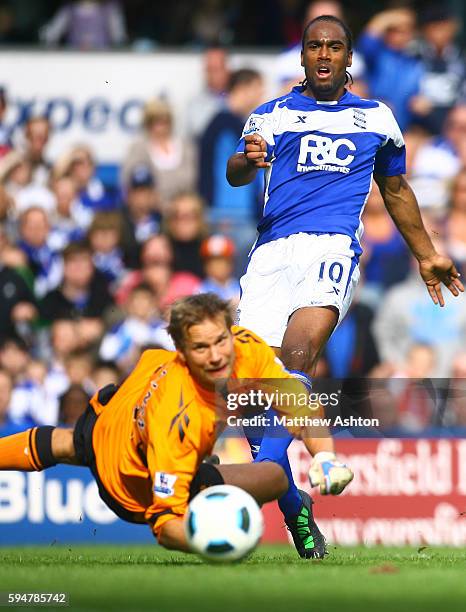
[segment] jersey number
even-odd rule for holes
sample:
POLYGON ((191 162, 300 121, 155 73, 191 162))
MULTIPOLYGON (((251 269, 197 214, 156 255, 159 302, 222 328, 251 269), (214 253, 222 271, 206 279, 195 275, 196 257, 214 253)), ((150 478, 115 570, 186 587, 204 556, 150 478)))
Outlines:
POLYGON ((329 265, 325 261, 321 263, 319 274, 319 281, 324 280, 324 277, 327 273, 330 280, 334 283, 338 283, 341 281, 343 274, 343 266, 339 261, 334 262, 329 265))

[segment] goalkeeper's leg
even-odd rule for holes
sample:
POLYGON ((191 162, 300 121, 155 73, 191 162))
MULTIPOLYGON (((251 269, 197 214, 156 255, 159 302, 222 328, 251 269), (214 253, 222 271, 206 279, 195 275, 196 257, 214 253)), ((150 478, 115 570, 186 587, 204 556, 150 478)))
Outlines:
POLYGON ((73 439, 73 429, 63 429, 50 426, 33 427, 23 432, 8 436, 0 439, 0 470, 39 471, 54 466, 59 463, 77 463, 73 439))

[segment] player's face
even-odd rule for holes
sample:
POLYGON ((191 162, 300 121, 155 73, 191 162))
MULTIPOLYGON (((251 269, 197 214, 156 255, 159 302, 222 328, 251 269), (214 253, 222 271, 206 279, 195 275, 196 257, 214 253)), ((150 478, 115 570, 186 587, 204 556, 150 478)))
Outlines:
POLYGON ((327 100, 336 100, 343 94, 346 77, 346 68, 352 65, 352 52, 348 51, 346 38, 344 30, 338 24, 329 22, 319 22, 308 28, 301 58, 301 64, 304 68, 308 86, 308 90, 316 99, 327 100))
POLYGON ((227 326, 223 315, 219 314, 215 319, 207 319, 200 323, 192 326, 187 330, 183 350, 179 353, 181 358, 187 365, 194 379, 202 386, 212 390, 218 380, 228 378, 232 373, 234 361, 234 352, 233 335, 227 326))

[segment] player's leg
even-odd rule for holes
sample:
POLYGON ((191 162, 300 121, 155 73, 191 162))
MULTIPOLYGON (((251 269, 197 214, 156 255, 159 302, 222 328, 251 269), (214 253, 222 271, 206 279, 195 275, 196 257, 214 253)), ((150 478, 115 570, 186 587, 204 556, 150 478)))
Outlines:
POLYGON ((291 315, 282 343, 280 357, 287 369, 304 373, 314 377, 318 360, 330 336, 338 323, 339 312, 334 306, 324 306, 322 307, 304 307, 297 310, 291 315))
MULTIPOLYGON (((254 462, 277 462, 283 469, 288 479, 288 489, 277 501, 284 516, 286 525, 292 536, 294 543, 299 555, 306 558, 323 558, 327 551, 324 537, 320 531, 314 519, 312 508, 313 501, 309 494, 297 488, 294 481, 288 457, 287 450, 293 438, 286 428, 280 425, 272 425, 266 427, 259 451, 254 462)), ((276 423, 274 410, 269 411, 271 418, 271 423, 276 423)))
POLYGON ((283 469, 277 463, 228 464, 218 465, 202 462, 191 483, 190 490, 190 500, 205 488, 222 484, 229 484, 240 487, 249 493, 261 504, 277 499, 288 488, 288 481, 283 469))
POLYGON ((288 487, 288 480, 282 467, 274 462, 266 462, 262 463, 240 464, 223 465, 215 466, 220 473, 225 483, 240 487, 252 495, 260 505, 261 504, 277 499, 285 493, 288 487))
POLYGON ((358 261, 355 252, 355 246, 350 237, 342 235, 310 235, 303 234, 295 236, 292 260, 297 262, 294 279, 293 302, 287 326, 281 344, 281 359, 288 369, 302 372, 314 377, 318 360, 330 336, 338 324, 344 317, 349 307, 359 279, 358 261))
MULTIPOLYGON (((290 239, 281 239, 261 246, 252 254, 245 274, 241 279, 242 295, 238 310, 238 320, 239 324, 251 329, 260 336, 272 347, 280 347, 285 331, 292 303, 291 299, 292 291, 289 281, 290 275, 287 271, 287 267, 289 260, 290 239), (262 316, 267 311, 267 317, 262 316)), ((302 504, 301 496, 295 485, 286 453, 277 447, 274 461, 279 462, 288 477, 289 487, 283 499, 278 500, 280 507, 285 516, 295 516, 302 504)), ((244 432, 250 446, 253 459, 255 461, 261 447, 263 433, 256 428, 245 428, 244 432)), ((277 440, 273 438, 267 451, 268 457, 272 455, 272 447, 277 440)))
POLYGON ((39 471, 60 463, 74 463, 76 459, 73 441, 73 429, 61 429, 50 426, 41 426, 32 428, 20 433, 5 437, 0 439, 0 470, 39 471))
MULTIPOLYGON (((292 275, 287 268, 288 264, 292 259, 293 240, 283 239, 261 246, 252 256, 245 274, 241 279, 242 295, 238 310, 238 323, 252 330, 259 335, 278 353, 287 326, 289 314, 292 308, 293 289, 289 282, 292 275), (262 316, 267 311, 267 317, 262 316)), ((300 491, 295 484, 286 451, 293 437, 285 429, 278 438, 274 433, 258 434, 257 427, 250 431, 245 428, 245 434, 248 440, 254 462, 277 462, 283 468, 288 480, 288 488, 278 501, 279 506, 290 529, 299 554, 303 556, 309 555, 304 546, 309 545, 308 534, 303 534, 302 539, 298 534, 296 526, 298 519, 304 512, 312 517, 311 500, 309 496, 304 500, 300 491)), ((322 541, 318 556, 324 556, 325 545, 315 522, 313 528, 317 542, 322 541)))

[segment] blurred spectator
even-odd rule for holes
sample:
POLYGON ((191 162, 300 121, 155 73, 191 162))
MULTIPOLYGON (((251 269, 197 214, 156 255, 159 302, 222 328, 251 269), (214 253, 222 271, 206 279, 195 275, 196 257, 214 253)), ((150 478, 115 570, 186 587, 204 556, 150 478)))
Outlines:
POLYGON ((130 147, 122 166, 122 182, 125 187, 129 184, 131 175, 135 167, 143 165, 150 168, 163 205, 180 191, 193 189, 196 182, 196 168, 197 164, 194 146, 190 140, 177 137, 174 132, 174 119, 171 107, 166 101, 154 99, 145 104, 142 123, 144 131, 144 135, 136 140, 130 147))
POLYGON ((151 287, 159 302, 162 311, 177 299, 199 292, 200 278, 189 272, 173 272, 173 251, 169 239, 164 235, 157 235, 147 240, 143 245, 141 251, 141 260, 142 268, 129 274, 117 292, 116 297, 117 302, 124 305, 132 288, 142 283, 146 283, 151 287))
POLYGON ((66 372, 70 385, 78 385, 83 387, 90 396, 94 391, 92 380, 92 375, 94 363, 94 360, 91 354, 85 349, 78 349, 68 355, 65 360, 66 372))
POLYGON ((188 103, 186 111, 186 118, 187 128, 190 134, 194 137, 198 137, 203 131, 214 115, 220 110, 227 87, 229 75, 227 56, 226 50, 220 47, 211 47, 204 52, 203 57, 204 89, 193 99, 188 103))
MULTIPOLYGON (((299 84, 304 78, 304 70, 301 64, 301 59, 302 41, 300 40, 297 44, 278 55, 276 71, 281 93, 285 94, 293 87, 299 84)), ((313 20, 322 15, 331 15, 340 19, 345 20, 342 4, 339 0, 316 0, 308 4, 302 24, 302 31, 313 20)), ((348 85, 352 92, 357 95, 366 96, 367 92, 367 87, 363 79, 364 75, 364 61, 361 56, 357 51, 353 50, 352 66, 348 70, 353 79, 353 84, 348 85)))
POLYGON ((75 321, 68 319, 57 319, 52 324, 50 330, 50 353, 47 360, 49 367, 46 375, 45 382, 47 388, 48 394, 54 397, 58 400, 68 387, 70 383, 66 370, 66 363, 69 355, 80 348, 81 342, 79 335, 79 324, 75 321))
POLYGON ((459 99, 462 91, 466 75, 465 59, 459 47, 455 45, 454 41, 460 25, 458 20, 446 4, 437 3, 428 5, 421 11, 420 20, 422 38, 420 42, 419 55, 423 62, 424 68, 424 73, 420 83, 419 93, 411 100, 411 108, 416 116, 416 122, 432 134, 440 134, 448 111, 452 108, 459 99))
POLYGON ((63 279, 59 287, 47 294, 41 304, 41 312, 44 320, 52 322, 58 319, 73 319, 79 321, 79 335, 82 345, 86 346, 98 340, 104 331, 104 322, 105 310, 114 304, 108 289, 105 277, 95 269, 90 248, 82 243, 72 243, 63 250, 64 267, 63 272, 63 279))
POLYGON ((150 168, 146 166, 136 166, 131 173, 127 189, 126 202, 122 209, 123 224, 121 245, 123 250, 126 265, 130 268, 138 268, 140 261, 140 249, 142 244, 151 236, 160 232, 161 215, 159 211, 160 200, 150 168))
POLYGON ((446 424, 455 426, 457 428, 461 428, 462 431, 457 431, 457 436, 465 437, 466 433, 466 353, 463 348, 461 352, 457 353, 453 359, 447 399, 444 413, 446 424))
POLYGON ((227 31, 227 22, 228 12, 223 4, 222 0, 199 0, 195 4, 195 8, 190 21, 193 42, 198 44, 205 45, 214 44, 223 39, 231 39, 231 35, 227 31))
POLYGON ((11 377, 8 372, 4 370, 0 370, 0 437, 2 437, 20 432, 25 428, 21 423, 15 423, 10 417, 11 404, 13 384, 11 377))
MULTIPOLYGON (((452 364, 451 378, 466 378, 466 352, 462 351, 455 355, 452 364)), ((466 402, 465 407, 466 409, 466 402)))
POLYGON ((464 374, 461 376, 451 380, 445 411, 445 416, 446 424, 454 427, 453 431, 457 437, 465 438, 466 432, 466 379, 464 374))
POLYGON ((197 194, 185 192, 178 195, 171 201, 166 214, 166 222, 164 226, 165 233, 169 238, 174 255, 173 268, 175 272, 182 271, 190 272, 199 277, 203 277, 203 266, 200 254, 201 243, 207 231, 206 222, 204 216, 204 209, 202 201, 197 194))
MULTIPOLYGON (((5 189, 8 195, 15 199, 21 191, 30 183, 32 170, 31 165, 26 159, 23 154, 15 150, 11 150, 0 159, 0 183, 5 189)), ((14 213, 15 207, 12 212, 14 213)))
POLYGON ((393 285, 404 280, 409 272, 409 252, 406 245, 388 213, 386 209, 378 187, 374 185, 369 195, 363 214, 364 231, 362 243, 363 248, 364 282, 362 289, 365 300, 369 300, 371 305, 377 306, 384 291, 393 285))
POLYGON ((453 184, 451 192, 451 207, 447 221, 447 239, 450 254, 462 269, 462 275, 466 274, 466 168, 463 168, 456 177, 453 184))
POLYGON ((242 133, 245 121, 250 113, 263 101, 264 93, 264 83, 261 75, 255 70, 243 68, 232 73, 228 85, 224 106, 212 119, 205 129, 200 139, 200 166, 199 189, 200 193, 211 209, 212 220, 231 219, 236 219, 247 222, 255 219, 257 211, 257 195, 258 191, 256 182, 235 189, 229 185, 225 177, 225 171, 228 159, 232 152, 236 150, 237 143, 242 133))
POLYGON ((56 209, 51 217, 52 221, 52 226, 49 237, 49 243, 52 248, 57 251, 62 251, 69 243, 83 240, 85 231, 92 220, 92 212, 83 206, 77 197, 77 190, 74 181, 68 177, 62 177, 52 181, 52 188, 56 203, 56 209))
POLYGON ((78 197, 83 207, 87 208, 91 214, 100 211, 105 211, 114 210, 118 205, 117 195, 115 191, 108 188, 104 184, 96 174, 95 162, 90 148, 85 145, 80 145, 74 147, 61 156, 57 161, 54 167, 54 178, 60 178, 64 176, 69 177, 74 181, 78 193, 78 197))
MULTIPOLYGON (((4 186, 0 184, 0 230, 4 236, 8 233, 10 223, 10 219, 13 215, 15 204, 13 199, 7 192, 4 186)), ((15 233, 10 231, 9 233, 15 233)))
POLYGON ((93 260, 96 270, 103 274, 107 281, 114 285, 121 279, 125 272, 123 257, 123 252, 120 246, 122 231, 122 220, 119 213, 97 213, 94 218, 88 231, 88 241, 93 254, 93 260))
POLYGON ((110 384, 119 385, 123 379, 123 375, 119 367, 112 361, 106 361, 100 360, 95 365, 92 372, 92 382, 95 392, 110 384))
POLYGON ((389 290, 383 300, 377 313, 373 328, 379 352, 384 361, 394 364, 397 369, 405 360, 413 344, 427 344, 435 350, 437 358, 434 375, 438 377, 449 377, 452 358, 466 343, 466 294, 461 294, 455 299, 447 290, 443 291, 446 307, 441 308, 432 302, 418 273, 413 269, 407 279, 389 290))
POLYGON ((429 389, 424 380, 434 376, 436 364, 436 353, 434 348, 427 344, 417 343, 412 345, 408 352, 405 362, 400 369, 394 373, 393 377, 409 379, 404 381, 398 380, 393 383, 392 387, 396 392, 397 417, 398 425, 402 430, 418 434, 433 424, 435 401, 431 394, 429 389))
POLYGON ((103 337, 99 353, 100 358, 106 361, 114 361, 125 372, 130 371, 136 362, 142 346, 148 345, 169 350, 174 350, 174 346, 166 330, 166 323, 161 319, 157 306, 156 295, 149 285, 139 285, 131 290, 126 305, 126 317, 103 337))
POLYGON ((348 378, 366 376, 379 362, 379 357, 374 336, 371 328, 374 317, 374 312, 370 307, 363 303, 356 297, 351 306, 349 311, 341 323, 332 334, 327 343, 325 351, 325 356, 328 366, 327 376, 338 378, 348 378))
POLYGON ((68 427, 74 427, 76 424, 78 419, 86 410, 90 398, 85 389, 81 386, 76 384, 70 386, 66 392, 60 397, 59 408, 59 426, 68 427))
POLYGON ((0 341, 0 368, 6 370, 13 380, 13 389, 10 407, 10 418, 17 423, 22 423, 26 426, 41 424, 56 424, 58 406, 52 397, 48 396, 45 387, 40 384, 31 376, 29 371, 32 361, 29 349, 25 342, 18 337, 9 336, 0 341))
POLYGON ((199 293, 206 293, 210 292, 214 293, 225 300, 230 300, 234 308, 238 305, 240 294, 240 287, 239 280, 233 276, 234 266, 235 246, 232 240, 225 236, 221 235, 213 235, 206 239, 202 242, 200 251, 204 266, 204 274, 205 278, 199 288, 199 293))
POLYGON ((47 146, 49 138, 50 128, 49 120, 43 116, 35 116, 28 118, 24 129, 25 141, 25 149, 24 153, 27 160, 31 165, 32 175, 31 179, 34 184, 45 186, 48 181, 51 168, 51 163, 45 158, 45 150, 47 146))
POLYGON ((75 0, 65 4, 55 15, 50 22, 40 29, 40 39, 48 46, 53 46, 63 43, 73 48, 84 50, 104 49, 124 44, 126 40, 126 31, 124 17, 119 1, 111 0, 75 0))
POLYGON ((466 166, 466 101, 459 103, 448 113, 443 132, 441 136, 432 139, 419 148, 413 162, 412 174, 415 178, 420 177, 432 180, 431 185, 435 188, 435 181, 452 181, 462 166, 466 166))
POLYGON ((430 139, 429 135, 422 129, 413 127, 403 133, 403 138, 405 143, 406 155, 406 174, 409 180, 413 175, 413 168, 414 160, 418 152, 430 139))
POLYGON ((402 363, 400 368, 394 372, 393 377, 403 378, 420 379, 432 377, 434 374, 436 363, 436 354, 434 349, 431 345, 419 342, 412 345, 409 349, 404 363, 402 363))
POLYGON ((55 288, 60 282, 62 277, 63 269, 62 261, 60 255, 49 246, 49 242, 50 226, 46 212, 40 207, 34 206, 24 211, 19 218, 19 236, 18 245, 26 255, 28 259, 28 264, 34 276, 34 292, 37 298, 42 298, 48 292, 55 288))
POLYGON ((4 336, 14 331, 20 335, 26 332, 29 336, 30 325, 36 318, 38 313, 34 297, 32 293, 21 276, 15 270, 0 263, 0 336, 4 336))
POLYGON ((0 157, 3 157, 7 152, 11 150, 12 146, 11 138, 12 134, 11 128, 5 125, 4 121, 7 110, 7 95, 6 90, 4 86, 0 86, 0 157))
POLYGON ((409 50, 414 40, 416 21, 415 13, 409 8, 400 8, 380 12, 371 19, 359 39, 357 45, 357 49, 363 56, 366 66, 366 76, 369 88, 369 95, 386 103, 391 107, 402 131, 408 127, 412 120, 412 113, 410 109, 411 99, 418 93, 423 72, 422 65, 419 59, 409 50))

